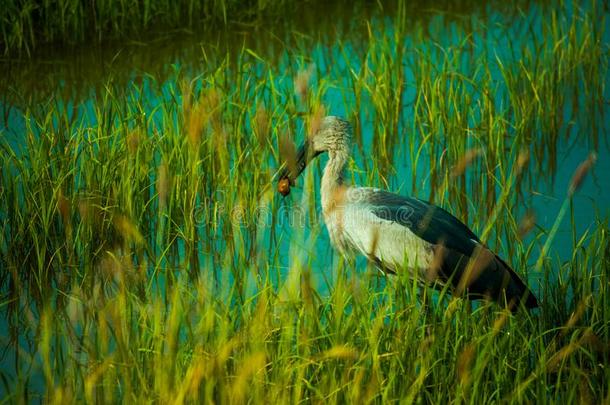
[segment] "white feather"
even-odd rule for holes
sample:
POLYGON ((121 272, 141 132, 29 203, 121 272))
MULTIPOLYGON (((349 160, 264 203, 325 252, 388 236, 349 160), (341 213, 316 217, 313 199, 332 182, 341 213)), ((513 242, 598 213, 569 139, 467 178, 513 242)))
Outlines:
POLYGON ((332 243, 342 254, 359 253, 367 257, 375 259, 384 266, 396 272, 407 270, 414 276, 424 277, 433 260, 433 245, 415 235, 409 228, 392 221, 385 220, 377 216, 371 211, 371 207, 361 193, 367 193, 375 190, 366 188, 352 188, 342 207, 326 217, 326 223, 332 243))

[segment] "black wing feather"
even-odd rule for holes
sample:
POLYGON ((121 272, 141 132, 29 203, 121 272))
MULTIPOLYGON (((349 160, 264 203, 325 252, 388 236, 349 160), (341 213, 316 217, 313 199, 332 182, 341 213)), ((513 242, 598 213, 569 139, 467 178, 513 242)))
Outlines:
POLYGON ((419 199, 397 195, 379 189, 368 196, 368 201, 372 206, 372 212, 380 218, 398 223, 407 227, 418 236, 432 244, 442 244, 448 248, 459 252, 467 256, 471 256, 477 244, 481 243, 478 237, 464 224, 448 212, 441 208, 419 199))
POLYGON ((442 278, 446 281, 450 279, 456 288, 466 271, 469 258, 473 256, 475 248, 480 244, 484 251, 488 251, 492 257, 477 277, 469 282, 468 291, 472 298, 488 296, 501 303, 505 297, 508 301, 515 299, 524 303, 526 307, 531 308, 538 306, 536 298, 526 285, 519 277, 502 259, 485 248, 478 237, 463 223, 445 210, 420 199, 406 197, 379 190, 372 192, 368 197, 366 201, 372 205, 372 212, 380 218, 398 223, 407 227, 418 236, 430 243, 444 246, 443 253, 442 278))

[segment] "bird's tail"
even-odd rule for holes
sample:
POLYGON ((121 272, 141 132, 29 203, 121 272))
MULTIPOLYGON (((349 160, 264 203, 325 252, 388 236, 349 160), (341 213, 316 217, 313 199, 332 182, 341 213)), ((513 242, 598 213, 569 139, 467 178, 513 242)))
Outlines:
POLYGON ((503 283, 505 286, 504 291, 505 298, 507 305, 511 305, 513 301, 515 309, 521 302, 526 308, 531 309, 539 306, 536 296, 534 294, 508 264, 498 256, 495 255, 496 266, 498 267, 499 271, 503 273, 503 283))
POLYGON ((514 311, 522 304, 528 309, 538 307, 538 302, 534 294, 507 263, 488 249, 481 246, 473 253, 473 257, 469 258, 457 252, 447 249, 444 254, 444 267, 450 272, 445 274, 451 281, 457 294, 465 293, 470 299, 486 298, 491 299, 514 311))

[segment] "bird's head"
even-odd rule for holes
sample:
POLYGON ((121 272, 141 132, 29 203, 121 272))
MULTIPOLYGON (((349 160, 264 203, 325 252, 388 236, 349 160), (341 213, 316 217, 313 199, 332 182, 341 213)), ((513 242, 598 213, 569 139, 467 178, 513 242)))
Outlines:
POLYGON ((280 173, 278 180, 278 191, 285 196, 289 194, 290 190, 290 186, 294 185, 296 180, 310 162, 323 152, 336 153, 347 153, 351 142, 351 126, 349 122, 341 118, 334 116, 328 116, 323 118, 317 130, 305 140, 305 141, 298 149, 296 155, 296 161, 291 170, 287 164, 280 173))

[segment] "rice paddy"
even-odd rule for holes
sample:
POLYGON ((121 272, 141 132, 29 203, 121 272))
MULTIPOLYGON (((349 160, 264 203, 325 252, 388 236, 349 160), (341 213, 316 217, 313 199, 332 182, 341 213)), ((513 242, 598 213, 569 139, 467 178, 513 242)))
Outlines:
POLYGON ((247 4, 238 12, 237 2, 207 2, 213 11, 148 0, 124 14, 111 7, 91 32, 86 33, 87 12, 67 13, 64 21, 55 14, 60 9, 26 7, 17 15, 13 1, 2 12, 3 76, 7 78, 0 86, 0 328, 0 391, 2 402, 171 403, 389 403, 610 403, 610 187, 608 56, 608 4, 593 0, 579 3, 566 1, 444 5, 438 7, 385 3, 292 10, 290 19, 272 18, 291 2, 247 4), (310 166, 287 198, 277 193, 276 172, 323 115, 339 115, 351 121, 355 134, 348 180, 432 201, 458 216, 525 279, 539 298, 540 309, 512 314, 492 303, 470 301, 422 286, 404 274, 391 281, 363 260, 348 261, 332 250, 321 214, 318 192, 323 161, 310 166), (150 39, 133 36, 157 23, 167 31, 191 17, 190 28, 205 20, 223 33, 172 33, 150 39), (59 50, 66 43, 82 43, 68 52, 59 50))

